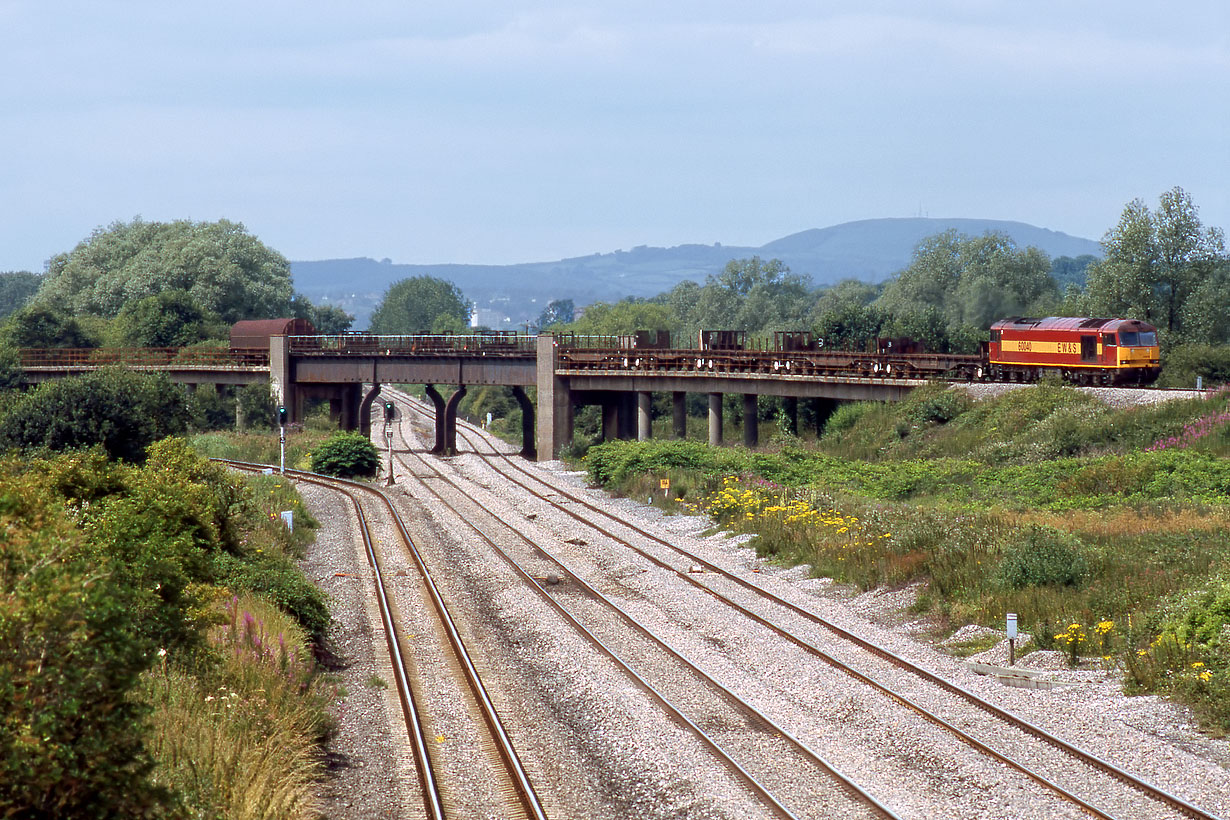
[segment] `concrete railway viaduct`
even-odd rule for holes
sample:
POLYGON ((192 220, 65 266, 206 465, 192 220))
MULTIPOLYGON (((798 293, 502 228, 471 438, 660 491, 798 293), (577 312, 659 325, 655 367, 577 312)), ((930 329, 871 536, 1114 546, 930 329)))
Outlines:
POLYGON ((435 452, 456 453, 456 408, 470 386, 495 385, 508 387, 523 409, 523 454, 529 458, 555 458, 572 439, 575 408, 589 404, 602 406, 604 438, 649 438, 652 394, 670 393, 673 407, 673 434, 681 438, 686 432, 685 398, 689 392, 708 395, 708 442, 722 444, 723 395, 740 394, 744 411, 744 444, 758 444, 756 407, 759 396, 782 396, 789 422, 797 427, 797 400, 814 400, 821 418, 840 400, 897 400, 924 382, 918 379, 792 373, 780 354, 768 351, 678 351, 667 368, 614 336, 599 339, 547 335, 482 334, 473 336, 377 336, 359 333, 331 336, 299 334, 289 320, 275 320, 240 348, 233 330, 231 349, 22 350, 22 364, 26 381, 32 383, 112 366, 162 372, 193 390, 267 382, 278 403, 286 407, 292 422, 301 419, 307 399, 327 399, 341 428, 370 431, 372 405, 384 385, 423 385, 436 410, 435 452))

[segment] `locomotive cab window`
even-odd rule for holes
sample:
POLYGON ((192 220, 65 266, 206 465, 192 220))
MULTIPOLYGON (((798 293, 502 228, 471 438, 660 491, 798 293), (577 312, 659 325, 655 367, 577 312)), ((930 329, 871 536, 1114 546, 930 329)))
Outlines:
POLYGON ((992 330, 990 333, 990 342, 995 343, 999 343, 1001 340, 1001 332, 998 330, 992 330))
POLYGON ((1141 331, 1139 334, 1139 342, 1140 346, 1153 347, 1158 345, 1156 331, 1141 331))
POLYGON ((1139 338, 1141 334, 1136 331, 1121 331, 1119 335, 1122 346, 1139 346, 1141 343, 1139 338))

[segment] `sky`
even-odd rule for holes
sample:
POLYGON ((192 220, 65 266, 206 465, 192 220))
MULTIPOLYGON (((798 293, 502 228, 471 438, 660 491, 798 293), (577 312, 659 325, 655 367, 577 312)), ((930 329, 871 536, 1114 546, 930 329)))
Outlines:
POLYGON ((235 220, 292 261, 365 256, 402 263, 514 263, 687 243, 757 246, 795 232, 862 219, 921 216, 1015 220, 1099 240, 1134 198, 1156 207, 1160 194, 1178 185, 1192 196, 1204 225, 1230 228, 1230 4, 1223 0, 1032 0, 1028 3, 985 0, 760 0, 633 0, 622 2, 219 0, 203 3, 133 0, 0 0, 0 270, 43 270, 45 261, 116 221, 235 220))

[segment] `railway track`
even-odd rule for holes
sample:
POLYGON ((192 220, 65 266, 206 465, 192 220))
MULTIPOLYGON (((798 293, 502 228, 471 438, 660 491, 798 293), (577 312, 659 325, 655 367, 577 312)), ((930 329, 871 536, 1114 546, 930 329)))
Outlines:
MULTIPOLYGON (((395 505, 385 493, 369 485, 287 469, 286 475, 294 480, 321 486, 345 496, 351 503, 373 576, 374 589, 410 744, 417 769, 426 817, 437 820, 476 816, 471 797, 449 779, 458 771, 466 772, 468 781, 482 771, 482 812, 489 816, 546 820, 547 812, 510 738, 438 586, 395 505), (385 569, 386 561, 404 559, 418 570, 417 622, 409 626, 387 589, 391 579, 385 569), (447 717, 434 712, 428 691, 428 668, 453 679, 447 717), (401 550, 401 556, 390 555, 373 534, 362 500, 375 504, 396 540, 392 548, 401 550), (446 719, 454 727, 460 714, 470 725, 470 743, 458 743, 452 730, 446 735, 440 727, 446 719), (413 635, 413 653, 407 650, 408 635, 413 635), (435 633, 428 640, 425 631, 435 633)), ((261 471, 265 466, 225 460, 234 469, 261 471)))
MULTIPOLYGON (((1062 739, 1047 730, 993 704, 933 672, 872 643, 830 621, 640 527, 595 507, 581 496, 549 482, 519 464, 460 424, 458 434, 480 458, 511 482, 583 525, 738 612, 843 674, 872 687, 891 700, 960 738, 962 742, 1014 769, 1091 816, 1109 818, 1174 816, 1211 819, 1214 815, 1062 739), (914 683, 902 692, 880 682, 888 666, 909 673, 914 683), (854 651, 840 653, 822 648, 815 632, 821 630, 854 651), (1078 766, 1101 785, 1091 794, 1088 786, 1077 787, 1071 770, 1078 766), (943 702, 958 698, 964 705, 957 708, 943 702), (977 717, 969 718, 970 706, 977 717)), ((405 404, 416 412, 435 418, 417 403, 405 404)))
POLYGON ((713 678, 669 644, 659 638, 606 595, 574 573, 565 561, 528 537, 522 530, 475 502, 472 495, 428 459, 408 449, 397 456, 423 490, 454 511, 460 524, 467 527, 529 587, 543 598, 580 635, 618 668, 716 757, 774 816, 785 818, 814 817, 899 817, 781 725, 713 678), (534 573, 533 565, 544 561, 563 571, 569 583, 555 586, 534 573), (788 786, 796 793, 803 790, 809 798, 804 806, 790 807, 776 795, 788 786), (404 455, 414 456, 421 471, 408 463, 404 455), (621 626, 613 625, 610 614, 614 612, 621 626), (638 639, 630 640, 628 628, 638 639))

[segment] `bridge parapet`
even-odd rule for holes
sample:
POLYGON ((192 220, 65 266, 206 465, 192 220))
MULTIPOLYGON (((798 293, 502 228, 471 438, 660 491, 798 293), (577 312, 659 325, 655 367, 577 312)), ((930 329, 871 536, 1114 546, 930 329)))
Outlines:
POLYGON ((402 356, 495 357, 534 358, 536 351, 536 337, 517 333, 492 332, 466 335, 381 335, 361 333, 351 333, 329 336, 287 336, 289 353, 293 356, 402 356))
POLYGON ((267 369, 269 364, 268 352, 236 351, 220 348, 192 347, 168 347, 164 348, 62 348, 44 349, 26 348, 19 351, 22 368, 26 370, 88 370, 111 366, 169 369, 188 369, 192 368, 213 369, 267 369))

